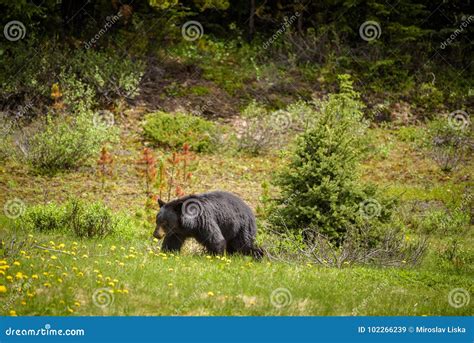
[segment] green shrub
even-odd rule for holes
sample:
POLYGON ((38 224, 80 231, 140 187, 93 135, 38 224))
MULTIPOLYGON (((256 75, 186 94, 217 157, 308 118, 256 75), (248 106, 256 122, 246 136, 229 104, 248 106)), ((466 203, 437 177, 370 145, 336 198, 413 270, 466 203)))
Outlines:
POLYGON ((216 148, 216 144, 218 136, 217 126, 212 122, 196 116, 181 113, 171 114, 163 112, 157 112, 146 116, 143 127, 145 138, 157 145, 173 148, 180 148, 185 143, 190 144, 191 149, 198 152, 207 152, 212 151, 216 148))
POLYGON ((82 165, 89 157, 97 155, 101 147, 105 141, 115 139, 117 132, 115 128, 109 128, 106 124, 94 119, 96 114, 90 111, 83 111, 75 117, 63 115, 48 115, 43 123, 38 121, 28 129, 27 136, 23 137, 22 148, 26 162, 36 171, 42 174, 54 174, 61 171, 75 168, 82 165))
POLYGON ((315 125, 300 137, 293 158, 288 167, 281 172, 275 181, 281 189, 281 197, 270 210, 270 221, 274 227, 297 232, 308 229, 315 230, 333 241, 342 242, 348 228, 387 218, 390 214, 387 207, 378 197, 376 189, 362 184, 358 177, 358 168, 365 146, 365 136, 367 124, 363 119, 363 106, 359 99, 359 95, 353 89, 349 77, 345 75, 340 77, 340 93, 330 95, 328 100, 321 103, 319 115, 315 116, 315 125))
POLYGON ((89 204, 84 201, 74 199, 69 202, 66 208, 66 217, 67 224, 71 231, 77 236, 83 238, 104 237, 115 231, 117 224, 115 217, 111 210, 103 204, 99 202, 89 204))
POLYGON ((65 208, 54 203, 50 203, 45 205, 36 205, 28 208, 24 216, 20 217, 21 224, 25 229, 30 230, 35 230, 43 232, 46 231, 54 231, 63 229, 67 223, 65 220, 65 208))
POLYGON ((77 74, 83 82, 90 83, 100 100, 107 102, 113 101, 118 98, 132 98, 138 94, 138 87, 144 72, 145 66, 140 60, 134 61, 110 50, 106 52, 100 52, 91 49, 84 51, 76 51, 70 65, 72 66, 70 72, 77 74))
POLYGON ((24 216, 20 217, 20 226, 30 231, 34 230, 43 232, 46 231, 63 231, 75 234, 78 237, 84 238, 103 237, 115 232, 121 225, 121 219, 117 216, 106 206, 100 202, 89 203, 83 200, 73 199, 62 205, 58 205, 54 203, 43 205, 36 205, 28 208, 24 216))
POLYGON ((444 97, 443 92, 437 89, 437 87, 430 83, 422 83, 419 87, 418 91, 414 98, 415 105, 417 109, 423 112, 423 117, 428 118, 432 118, 435 113, 443 106, 444 101, 444 97))

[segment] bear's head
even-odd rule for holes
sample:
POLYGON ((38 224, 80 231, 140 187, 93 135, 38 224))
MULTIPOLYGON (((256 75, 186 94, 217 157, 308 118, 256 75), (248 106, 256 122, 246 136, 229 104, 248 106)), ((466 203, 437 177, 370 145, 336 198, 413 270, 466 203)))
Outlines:
POLYGON ((178 212, 174 203, 166 203, 159 198, 158 202, 160 209, 156 217, 156 227, 153 236, 158 239, 163 238, 167 234, 179 231, 179 219, 178 212))

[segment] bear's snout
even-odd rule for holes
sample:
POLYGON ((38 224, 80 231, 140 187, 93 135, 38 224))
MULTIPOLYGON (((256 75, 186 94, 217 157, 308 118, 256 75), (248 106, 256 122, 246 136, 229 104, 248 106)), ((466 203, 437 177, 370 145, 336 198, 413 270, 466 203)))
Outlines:
POLYGON ((164 229, 160 226, 157 226, 153 234, 154 237, 158 239, 162 239, 165 235, 164 229))

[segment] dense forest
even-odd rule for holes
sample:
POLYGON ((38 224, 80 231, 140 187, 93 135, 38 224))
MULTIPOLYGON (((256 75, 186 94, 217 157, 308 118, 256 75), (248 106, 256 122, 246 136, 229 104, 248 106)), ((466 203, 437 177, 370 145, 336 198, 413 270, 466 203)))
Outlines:
MULTIPOLYGON (((146 1, 94 0, 0 0, 3 30, 0 51, 0 241, 0 315, 468 315, 473 313, 474 239, 473 169, 474 133, 471 116, 474 109, 474 15, 471 1, 379 0, 268 1, 264 0, 150 0, 146 1), (160 203, 212 190, 231 191, 249 205, 257 219, 257 243, 264 256, 241 256, 228 248, 223 255, 205 249, 194 239, 187 240, 180 252, 167 250, 162 240, 152 236, 160 203)), ((198 216, 205 204, 196 203, 198 216)))

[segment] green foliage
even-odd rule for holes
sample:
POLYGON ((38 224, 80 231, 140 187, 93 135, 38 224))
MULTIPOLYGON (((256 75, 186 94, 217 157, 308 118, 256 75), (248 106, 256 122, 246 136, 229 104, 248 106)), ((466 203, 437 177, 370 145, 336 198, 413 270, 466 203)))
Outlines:
POLYGON ((444 96, 443 92, 439 90, 436 86, 430 83, 422 83, 419 87, 418 93, 414 98, 415 105, 417 108, 417 110, 422 112, 422 117, 427 118, 431 118, 442 108, 444 101, 444 96))
POLYGON ((192 150, 199 152, 209 152, 215 150, 218 136, 218 127, 212 122, 196 116, 180 113, 173 114, 162 112, 156 112, 146 116, 143 126, 144 134, 145 138, 157 145, 162 146, 169 147, 174 149, 182 147, 184 143, 188 143, 192 150))
POLYGON ((38 231, 42 232, 55 231, 62 231, 73 234, 78 237, 85 238, 104 237, 115 232, 120 225, 121 221, 107 206, 100 202, 94 202, 92 203, 77 199, 71 199, 66 204, 60 205, 55 203, 51 203, 44 205, 37 205, 30 207, 20 219, 19 225, 23 228, 29 231, 38 231))
POLYGON ((117 226, 115 216, 110 209, 100 202, 90 203, 80 200, 74 199, 69 202, 66 208, 66 214, 65 219, 70 230, 77 236, 83 238, 104 237, 114 232, 117 226))
POLYGON ((40 122, 39 120, 27 129, 28 137, 23 137, 23 142, 19 144, 24 158, 31 168, 42 174, 54 174, 60 171, 76 168, 84 164, 87 159, 98 154, 101 147, 106 141, 115 139, 117 135, 117 130, 109 127, 105 124, 96 119, 97 115, 90 111, 85 111, 80 113, 75 117, 67 116, 62 114, 56 115, 50 114, 45 118, 45 122, 40 122))
POLYGON ((64 228, 67 223, 65 219, 66 213, 65 207, 58 205, 55 203, 51 203, 44 205, 36 205, 28 208, 24 216, 22 216, 20 220, 22 228, 23 228, 29 231, 34 231, 34 230, 43 232, 50 231, 56 231, 64 229, 64 228))
POLYGON ((100 100, 109 102, 121 98, 134 98, 138 93, 138 87, 144 72, 144 64, 139 60, 134 61, 126 56, 125 57, 112 51, 100 52, 89 49, 90 50, 76 52, 71 64, 71 71, 78 74, 83 82, 91 84, 100 100))
POLYGON ((364 148, 364 137, 367 126, 363 119, 363 106, 359 99, 359 95, 352 89, 352 83, 347 75, 341 75, 340 80, 340 92, 329 96, 328 100, 321 102, 320 113, 314 116, 316 121, 313 127, 305 132, 299 140, 295 153, 288 167, 279 174, 276 183, 281 189, 281 198, 271 211, 270 220, 276 228, 299 231, 307 229, 315 230, 333 240, 341 240, 350 226, 359 225, 365 220, 359 211, 365 211, 365 207, 374 207, 375 212, 372 219, 387 218, 389 214, 386 206, 375 199, 377 190, 362 185, 358 178, 358 169, 364 148))

